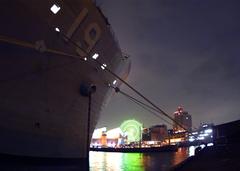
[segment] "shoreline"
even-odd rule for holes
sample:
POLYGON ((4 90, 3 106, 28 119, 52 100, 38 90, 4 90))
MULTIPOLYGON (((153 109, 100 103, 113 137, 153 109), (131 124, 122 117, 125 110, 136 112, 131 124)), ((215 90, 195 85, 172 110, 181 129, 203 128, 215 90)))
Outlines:
POLYGON ((145 148, 147 147, 139 148, 90 148, 90 151, 103 152, 114 152, 131 153, 140 153, 153 152, 151 153, 160 152, 176 152, 178 149, 179 148, 175 145, 165 145, 167 146, 155 147, 149 147, 145 148))

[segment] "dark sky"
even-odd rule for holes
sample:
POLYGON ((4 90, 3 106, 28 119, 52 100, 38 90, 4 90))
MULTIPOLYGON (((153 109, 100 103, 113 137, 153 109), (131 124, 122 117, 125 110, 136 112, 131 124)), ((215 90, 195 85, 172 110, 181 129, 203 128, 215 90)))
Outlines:
MULTIPOLYGON (((96 4, 99 4, 112 26, 119 41, 122 50, 131 56, 132 68, 129 77, 127 81, 151 100, 166 112, 172 116, 177 107, 181 104, 192 116, 193 122, 193 126, 197 127, 202 122, 211 122, 218 124, 240 119, 240 2, 237 0, 150 0, 98 0, 96 4)), ((135 119, 143 123, 146 128, 155 124, 161 124, 165 122, 139 107, 120 94, 115 94, 108 106, 101 114, 97 127, 106 126, 110 128, 118 127, 125 119, 135 119)), ((124 91, 130 92, 124 85, 120 88, 124 91)))

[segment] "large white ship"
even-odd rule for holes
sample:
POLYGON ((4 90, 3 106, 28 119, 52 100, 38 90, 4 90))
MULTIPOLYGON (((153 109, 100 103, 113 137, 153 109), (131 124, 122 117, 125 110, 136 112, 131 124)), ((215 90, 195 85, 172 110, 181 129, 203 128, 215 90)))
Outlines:
POLYGON ((118 80, 106 72, 106 67, 120 76, 125 79, 128 74, 130 66, 129 59, 122 54, 117 41, 106 18, 104 16, 99 8, 90 0, 1 0, 0 5, 0 19, 1 23, 0 32, 0 153, 21 156, 62 158, 86 158, 88 153, 87 148, 87 138, 90 139, 98 119, 101 110, 112 93, 112 91, 107 84, 120 84, 118 80), (92 96, 90 126, 90 136, 88 137, 88 105, 89 99, 81 93, 81 87, 96 86, 96 91, 92 96), (92 57, 97 57, 98 63, 92 57), (104 66, 99 66, 100 62, 104 66))

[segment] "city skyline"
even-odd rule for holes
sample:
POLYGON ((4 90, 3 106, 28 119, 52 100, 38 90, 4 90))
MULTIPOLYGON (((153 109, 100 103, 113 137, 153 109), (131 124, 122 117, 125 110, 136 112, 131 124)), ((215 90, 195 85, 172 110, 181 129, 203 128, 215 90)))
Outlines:
MULTIPOLYGON (((240 60, 239 56, 240 52, 239 48, 240 40, 240 24, 238 21, 240 17, 240 13, 237 7, 240 3, 235 0, 225 1, 221 0, 206 1, 197 1, 189 0, 183 1, 167 0, 138 1, 134 0, 130 1, 118 1, 100 0, 96 2, 101 8, 111 24, 121 47, 123 51, 130 55, 132 66, 127 82, 137 89, 172 117, 175 110, 179 105, 183 106, 192 116, 193 122, 193 127, 197 127, 201 122, 219 124, 236 120, 240 118, 239 106, 240 102, 239 93, 240 95, 240 60)), ((97 127, 107 126, 111 128, 128 119, 135 119, 142 123, 147 127, 151 125, 162 124, 166 124, 165 122, 139 107, 120 94, 115 94, 108 105, 102 112, 97 127)), ((120 89, 136 97, 126 86, 122 85, 120 89)))

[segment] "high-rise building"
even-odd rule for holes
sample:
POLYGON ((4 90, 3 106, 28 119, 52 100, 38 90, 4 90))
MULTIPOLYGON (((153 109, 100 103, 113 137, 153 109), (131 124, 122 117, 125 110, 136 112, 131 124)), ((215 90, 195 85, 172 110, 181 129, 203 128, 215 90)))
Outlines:
POLYGON ((183 110, 183 106, 182 108, 181 106, 176 109, 178 110, 174 112, 174 120, 177 121, 173 123, 173 130, 175 133, 184 132, 187 130, 187 131, 191 131, 192 129, 192 119, 190 114, 188 114, 188 112, 183 110))

